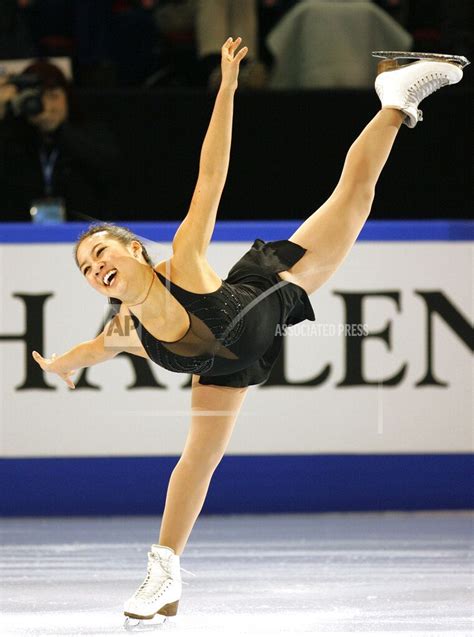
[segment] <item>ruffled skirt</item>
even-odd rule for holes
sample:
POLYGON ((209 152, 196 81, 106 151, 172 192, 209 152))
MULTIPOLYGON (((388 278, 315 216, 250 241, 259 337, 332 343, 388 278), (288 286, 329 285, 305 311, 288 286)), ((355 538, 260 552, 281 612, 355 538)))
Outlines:
MULTIPOLYGON (((279 298, 281 311, 278 320, 281 325, 291 326, 306 320, 315 320, 314 312, 306 291, 301 287, 293 283, 281 279, 277 273, 287 270, 302 258, 306 250, 297 244, 288 240, 266 242, 260 239, 256 239, 249 251, 244 254, 234 265, 229 272, 225 282, 231 284, 243 283, 257 286, 262 291, 272 288, 279 298)), ((264 383, 268 378, 281 350, 283 342, 283 332, 274 328, 275 335, 271 345, 264 355, 244 369, 230 374, 200 377, 199 384, 237 387, 244 387, 264 383)), ((261 317, 264 325, 266 317, 261 317)))

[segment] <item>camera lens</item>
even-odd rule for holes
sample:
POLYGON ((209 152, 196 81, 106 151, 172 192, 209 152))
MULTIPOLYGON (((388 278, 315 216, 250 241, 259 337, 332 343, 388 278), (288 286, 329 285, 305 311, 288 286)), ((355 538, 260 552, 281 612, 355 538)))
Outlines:
POLYGON ((21 104, 19 111, 21 115, 26 116, 32 116, 37 115, 42 112, 43 108, 41 97, 39 93, 35 91, 30 94, 24 95, 21 104))
POLYGON ((15 116, 25 116, 27 117, 37 115, 43 111, 41 82, 39 78, 36 74, 24 74, 20 75, 13 75, 9 77, 9 82, 17 87, 18 93, 9 103, 9 110, 15 116))

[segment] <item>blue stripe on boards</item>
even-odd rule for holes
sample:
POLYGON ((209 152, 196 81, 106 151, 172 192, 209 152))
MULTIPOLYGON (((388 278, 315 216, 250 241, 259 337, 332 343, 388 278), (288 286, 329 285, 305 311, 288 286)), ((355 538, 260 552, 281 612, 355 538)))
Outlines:
MULTIPOLYGON (((204 508, 207 514, 298 512, 465 509, 474 507, 474 492, 472 481, 474 456, 470 454, 419 454, 361 455, 345 454, 341 455, 316 455, 226 456, 215 473, 204 508)), ((176 457, 86 457, 78 458, 0 459, 0 514, 5 516, 38 515, 95 515, 160 514, 163 508, 169 475, 177 461, 176 457)))
MULTIPOLYGON (((474 241, 474 223, 467 221, 437 221, 369 221, 364 227, 359 237, 359 241, 474 241)), ((71 223, 46 226, 24 223, 0 223, 0 243, 14 244, 37 243, 74 243, 79 235, 88 228, 88 223, 71 223)), ((212 241, 229 242, 252 242, 256 237, 266 241, 288 239, 303 221, 248 221, 242 222, 217 222, 212 241)), ((140 223, 123 221, 117 223, 128 227, 140 236, 159 242, 171 242, 179 223, 175 222, 140 223)))

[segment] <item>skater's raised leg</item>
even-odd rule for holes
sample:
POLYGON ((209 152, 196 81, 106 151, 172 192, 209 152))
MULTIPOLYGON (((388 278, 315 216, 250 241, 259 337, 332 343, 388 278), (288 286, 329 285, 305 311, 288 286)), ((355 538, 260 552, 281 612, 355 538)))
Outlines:
POLYGON ((340 180, 330 198, 300 226, 290 239, 308 250, 304 255, 290 270, 280 273, 281 278, 298 284, 311 294, 329 279, 342 262, 354 243, 370 212, 377 181, 385 164, 402 123, 412 128, 422 118, 418 106, 423 99, 443 86, 459 82, 463 73, 459 66, 446 62, 423 61, 413 63, 397 69, 381 73, 376 80, 376 89, 382 104, 382 109, 365 128, 353 144, 348 152, 340 180))
POLYGON ((327 201, 300 226, 290 239, 308 250, 304 256, 288 271, 280 273, 281 278, 291 281, 302 287, 310 294, 320 287, 334 272, 340 265, 354 243, 370 212, 374 196, 376 183, 389 154, 404 118, 400 111, 393 109, 384 109, 375 116, 352 145, 347 155, 340 179, 334 191, 327 201))

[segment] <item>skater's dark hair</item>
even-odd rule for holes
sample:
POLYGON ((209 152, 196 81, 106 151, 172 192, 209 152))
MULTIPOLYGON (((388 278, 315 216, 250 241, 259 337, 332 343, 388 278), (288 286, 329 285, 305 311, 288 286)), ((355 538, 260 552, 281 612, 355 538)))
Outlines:
POLYGON ((145 247, 138 237, 130 230, 128 228, 107 223, 101 223, 99 224, 93 224, 84 232, 77 239, 74 249, 74 255, 77 266, 79 267, 77 252, 80 245, 84 240, 100 232, 105 232, 112 238, 116 240, 126 247, 130 245, 132 241, 136 241, 141 244, 142 254, 147 264, 153 267, 153 263, 145 247))

